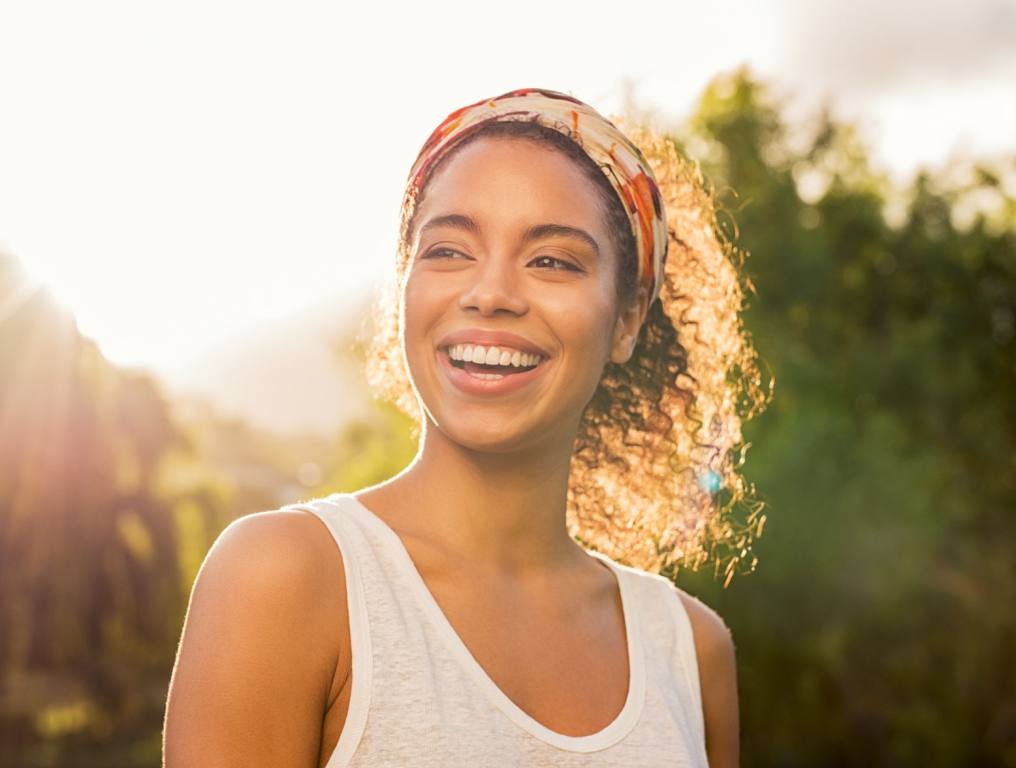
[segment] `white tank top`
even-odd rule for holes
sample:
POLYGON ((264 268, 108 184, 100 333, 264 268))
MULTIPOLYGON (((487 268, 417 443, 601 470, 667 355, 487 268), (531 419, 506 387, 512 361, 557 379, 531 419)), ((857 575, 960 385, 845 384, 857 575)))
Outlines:
POLYGON ((347 719, 326 768, 397 766, 435 768, 453 766, 583 766, 708 768, 698 670, 690 621, 674 585, 663 577, 623 565, 588 549, 615 573, 620 589, 629 658, 629 686, 624 706, 612 722, 592 735, 572 736, 553 731, 535 720, 504 694, 476 661, 445 616, 395 531, 351 494, 339 493, 283 508, 310 510, 328 526, 342 555, 346 580, 352 664, 351 695, 347 719))

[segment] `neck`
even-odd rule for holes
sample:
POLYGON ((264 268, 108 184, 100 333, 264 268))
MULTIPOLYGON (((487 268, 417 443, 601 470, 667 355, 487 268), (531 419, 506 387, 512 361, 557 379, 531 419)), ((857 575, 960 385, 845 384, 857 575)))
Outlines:
POLYGON ((481 452, 465 448, 425 421, 419 452, 411 465, 388 483, 400 498, 401 518, 439 542, 456 556, 481 568, 514 573, 535 572, 573 564, 580 549, 566 530, 566 506, 569 471, 575 432, 538 446, 501 453, 481 452))

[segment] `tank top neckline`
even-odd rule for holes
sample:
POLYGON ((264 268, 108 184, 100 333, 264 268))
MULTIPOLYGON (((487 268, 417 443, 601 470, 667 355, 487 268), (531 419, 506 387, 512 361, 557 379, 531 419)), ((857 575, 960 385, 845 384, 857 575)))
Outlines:
POLYGON ((347 501, 349 509, 362 521, 378 533, 387 550, 394 556, 405 576, 417 601, 437 631, 444 637, 447 646, 490 701, 519 726, 540 740, 564 750, 578 752, 591 752, 604 749, 618 742, 633 729, 641 714, 646 695, 645 662, 634 597, 619 565, 606 556, 592 550, 585 550, 612 571, 618 584, 624 618, 629 678, 626 699, 620 711, 612 721, 603 728, 591 734, 575 736, 560 733, 547 727, 528 714, 502 691, 474 657, 446 616, 421 575, 399 535, 385 522, 351 493, 337 493, 328 498, 347 501))

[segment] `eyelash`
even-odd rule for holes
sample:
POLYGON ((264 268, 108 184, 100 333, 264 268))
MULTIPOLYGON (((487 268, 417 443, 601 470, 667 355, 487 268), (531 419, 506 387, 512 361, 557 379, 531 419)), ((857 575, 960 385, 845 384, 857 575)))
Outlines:
MULTIPOLYGON (((565 266, 562 269, 554 268, 550 271, 581 271, 576 265, 566 260, 547 255, 536 256, 535 261, 546 259, 557 262, 565 266)), ((442 258, 435 254, 448 253, 453 253, 463 255, 460 251, 448 248, 440 247, 429 250, 423 258, 427 259, 432 258, 442 258)))

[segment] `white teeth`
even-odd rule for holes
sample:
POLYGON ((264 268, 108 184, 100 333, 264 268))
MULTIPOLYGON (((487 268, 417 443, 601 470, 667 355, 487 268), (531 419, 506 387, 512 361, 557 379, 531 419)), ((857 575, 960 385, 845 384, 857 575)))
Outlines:
POLYGON ((542 359, 541 355, 523 352, 505 347, 486 347, 479 345, 459 344, 448 347, 448 354, 452 360, 502 366, 510 365, 518 367, 528 367, 538 364, 542 359))

